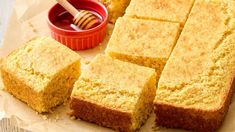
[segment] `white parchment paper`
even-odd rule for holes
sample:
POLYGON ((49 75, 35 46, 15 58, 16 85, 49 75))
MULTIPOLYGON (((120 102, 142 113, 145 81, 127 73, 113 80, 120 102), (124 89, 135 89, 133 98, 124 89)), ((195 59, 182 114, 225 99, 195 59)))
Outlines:
MULTIPOLYGON (((53 113, 45 115, 38 114, 30 108, 25 104, 15 98, 6 92, 2 90, 3 85, 0 79, 0 118, 6 117, 9 118, 14 119, 19 127, 36 132, 94 132, 108 132, 113 130, 106 128, 94 124, 79 120, 72 120, 67 114, 69 111, 68 105, 63 105, 58 107, 54 109, 53 113)), ((49 29, 46 22, 47 18, 47 14, 48 10, 55 2, 54 0, 16 0, 12 15, 10 19, 8 27, 4 37, 2 47, 0 47, 0 57, 4 57, 13 50, 20 46, 24 42, 33 37, 43 35, 49 36, 50 34, 49 29)), ((77 52, 84 58, 83 62, 89 60, 99 53, 102 53, 104 50, 113 28, 113 25, 108 25, 108 31, 107 36, 104 42, 100 45, 93 49, 77 52)), ((235 98, 234 98, 230 107, 229 111, 223 124, 219 131, 222 132, 231 132, 235 131, 235 98)), ((172 129, 168 129, 156 126, 154 122, 155 118, 154 114, 152 114, 144 126, 139 130, 142 132, 150 132, 154 131, 161 132, 183 132, 183 130, 172 129)))

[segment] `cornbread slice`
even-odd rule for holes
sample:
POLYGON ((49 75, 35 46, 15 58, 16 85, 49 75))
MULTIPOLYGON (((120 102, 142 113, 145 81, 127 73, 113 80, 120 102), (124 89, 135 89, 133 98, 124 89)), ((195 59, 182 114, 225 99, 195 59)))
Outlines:
POLYGON ((174 23, 158 21, 146 20, 135 19, 123 17, 118 19, 115 26, 113 33, 106 49, 106 54, 114 58, 130 62, 144 66, 156 69, 157 74, 157 78, 159 77, 164 66, 174 47, 179 35, 180 27, 179 23, 174 23))
POLYGON ((137 18, 151 19, 167 21, 181 23, 181 25, 183 25, 187 19, 188 14, 189 14, 194 2, 194 0, 131 0, 130 4, 129 5, 126 10, 125 16, 137 18))
POLYGON ((87 69, 83 71, 79 79, 75 84, 72 93, 71 98, 71 102, 70 106, 73 111, 71 114, 84 120, 96 123, 96 124, 112 128, 117 130, 124 131, 133 131, 139 128, 144 123, 151 111, 153 106, 152 104, 155 96, 156 86, 156 74, 154 69, 149 68, 140 66, 130 63, 119 61, 107 56, 99 55, 92 60, 87 69))
POLYGON ((39 37, 29 41, 22 47, 16 50, 7 56, 3 61, 1 66, 1 70, 3 82, 5 86, 4 89, 13 95, 17 98, 28 104, 32 108, 40 113, 44 112, 48 112, 51 108, 62 103, 66 99, 70 96, 72 86, 75 81, 78 77, 80 73, 80 56, 76 53, 49 37, 39 37))
POLYGON ((97 0, 99 1, 105 5, 106 6, 109 13, 109 20, 111 23, 115 23, 117 19, 117 18, 123 16, 126 9, 130 2, 130 0, 97 0))
POLYGON ((179 39, 162 73, 158 86, 154 102, 157 119, 157 124, 158 124, 168 127, 188 129, 194 131, 211 132, 216 130, 222 123, 228 110, 235 86, 233 82, 235 75, 235 1, 211 0, 197 0, 195 4, 179 39))

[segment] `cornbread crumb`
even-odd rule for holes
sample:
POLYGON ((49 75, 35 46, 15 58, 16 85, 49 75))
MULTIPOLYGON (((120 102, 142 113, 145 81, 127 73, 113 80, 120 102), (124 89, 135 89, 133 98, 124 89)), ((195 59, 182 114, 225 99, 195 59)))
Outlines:
POLYGON ((148 117, 151 112, 152 108, 152 102, 155 96, 156 86, 156 74, 154 69, 149 68, 140 66, 130 63, 119 61, 107 56, 99 55, 92 60, 87 69, 83 71, 79 79, 75 84, 72 92, 70 108, 72 109, 72 115, 80 118, 84 120, 96 123, 96 124, 112 128, 116 130, 125 131, 133 131, 139 128, 145 121, 148 117))
POLYGON ((102 45, 99 45, 99 50, 103 50, 103 49, 102 45))
POLYGON ((176 23, 164 22, 161 21, 143 20, 128 18, 123 17, 118 19, 115 26, 114 31, 106 49, 106 54, 114 58, 134 63, 143 66, 144 66, 156 69, 158 79, 164 66, 173 49, 178 38, 180 29, 180 25, 176 23))
POLYGON ((32 22, 28 21, 28 25, 33 28, 34 28, 34 24, 33 26, 32 22))
POLYGON ((72 120, 76 120, 76 117, 74 116, 70 116, 71 121, 72 120))
POLYGON ((37 33, 37 29, 35 27, 32 23, 32 22, 29 21, 28 24, 31 29, 32 27, 32 31, 35 33, 37 33))
POLYGON ((82 59, 81 62, 81 63, 85 65, 88 65, 90 63, 90 59, 86 59, 88 58, 84 59, 86 58, 82 59))
POLYGON ((127 6, 129 5, 130 1, 131 0, 97 0, 99 1, 105 5, 106 6, 109 13, 109 20, 111 23, 115 23, 118 17, 119 17, 123 16, 127 6))
POLYGON ((222 123, 226 114, 234 91, 235 85, 233 81, 235 77, 235 28, 231 22, 235 17, 235 2, 231 1, 213 0, 197 0, 178 41, 162 73, 158 86, 154 102, 157 119, 157 123, 164 126, 176 128, 182 128, 195 131, 211 132, 216 130, 222 123))
POLYGON ((155 125, 153 127, 152 125, 152 130, 155 132, 159 131, 160 129, 160 127, 155 125))
POLYGON ((84 63, 85 65, 86 63, 86 65, 90 63, 90 61, 89 60, 85 60, 84 63))
POLYGON ((40 113, 45 112, 50 112, 51 108, 63 103, 70 95, 72 86, 75 81, 78 77, 80 73, 80 56, 76 53, 51 38, 47 37, 38 37, 29 41, 22 47, 16 50, 7 56, 3 61, 1 67, 1 74, 3 81, 4 85, 4 89, 19 99, 26 103, 35 110, 40 113))
POLYGON ((35 33, 37 33, 37 29, 35 28, 34 27, 32 31, 35 33))
POLYGON ((65 105, 69 104, 69 98, 67 99, 63 102, 63 106, 67 106, 65 105))
POLYGON ((48 120, 48 116, 46 115, 42 115, 43 120, 48 120))
POLYGON ((184 24, 187 19, 188 14, 189 14, 194 2, 194 0, 143 0, 131 0, 130 4, 129 5, 126 10, 125 16, 135 18, 150 19, 166 21, 172 22, 176 22, 182 24, 180 25, 184 25, 184 24))
POLYGON ((57 114, 56 114, 55 118, 55 122, 57 122, 61 117, 57 114))

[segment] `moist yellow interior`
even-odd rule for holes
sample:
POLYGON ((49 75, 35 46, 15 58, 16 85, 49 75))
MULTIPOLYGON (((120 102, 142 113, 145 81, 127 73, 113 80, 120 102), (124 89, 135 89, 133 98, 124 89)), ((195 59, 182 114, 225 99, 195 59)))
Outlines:
POLYGON ((78 77, 80 73, 80 57, 69 49, 63 46, 54 40, 50 38, 46 37, 40 37, 32 40, 22 47, 18 49, 5 58, 1 67, 3 74, 3 81, 6 87, 4 88, 18 98, 25 102, 34 109, 40 112, 47 112, 53 107, 63 102, 70 94, 72 86, 75 81, 78 77), (10 82, 14 79, 15 83, 10 82))
POLYGON ((90 63, 88 69, 82 72, 82 74, 79 79, 75 84, 73 89, 72 96, 86 100, 96 104, 104 106, 109 109, 114 109, 118 111, 126 112, 132 115, 132 120, 131 129, 135 130, 135 129, 139 128, 144 121, 150 113, 152 109, 152 105, 155 93, 156 75, 153 69, 142 67, 129 63, 118 61, 106 56, 101 56, 99 55, 90 63), (149 108, 145 108, 146 105, 149 108))

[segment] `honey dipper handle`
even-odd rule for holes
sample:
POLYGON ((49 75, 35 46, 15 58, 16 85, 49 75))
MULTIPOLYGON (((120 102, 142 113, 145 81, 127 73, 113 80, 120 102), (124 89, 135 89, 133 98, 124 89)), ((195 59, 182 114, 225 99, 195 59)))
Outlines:
POLYGON ((72 5, 66 0, 56 0, 59 4, 67 10, 71 15, 75 17, 77 13, 78 15, 79 11, 72 5))

